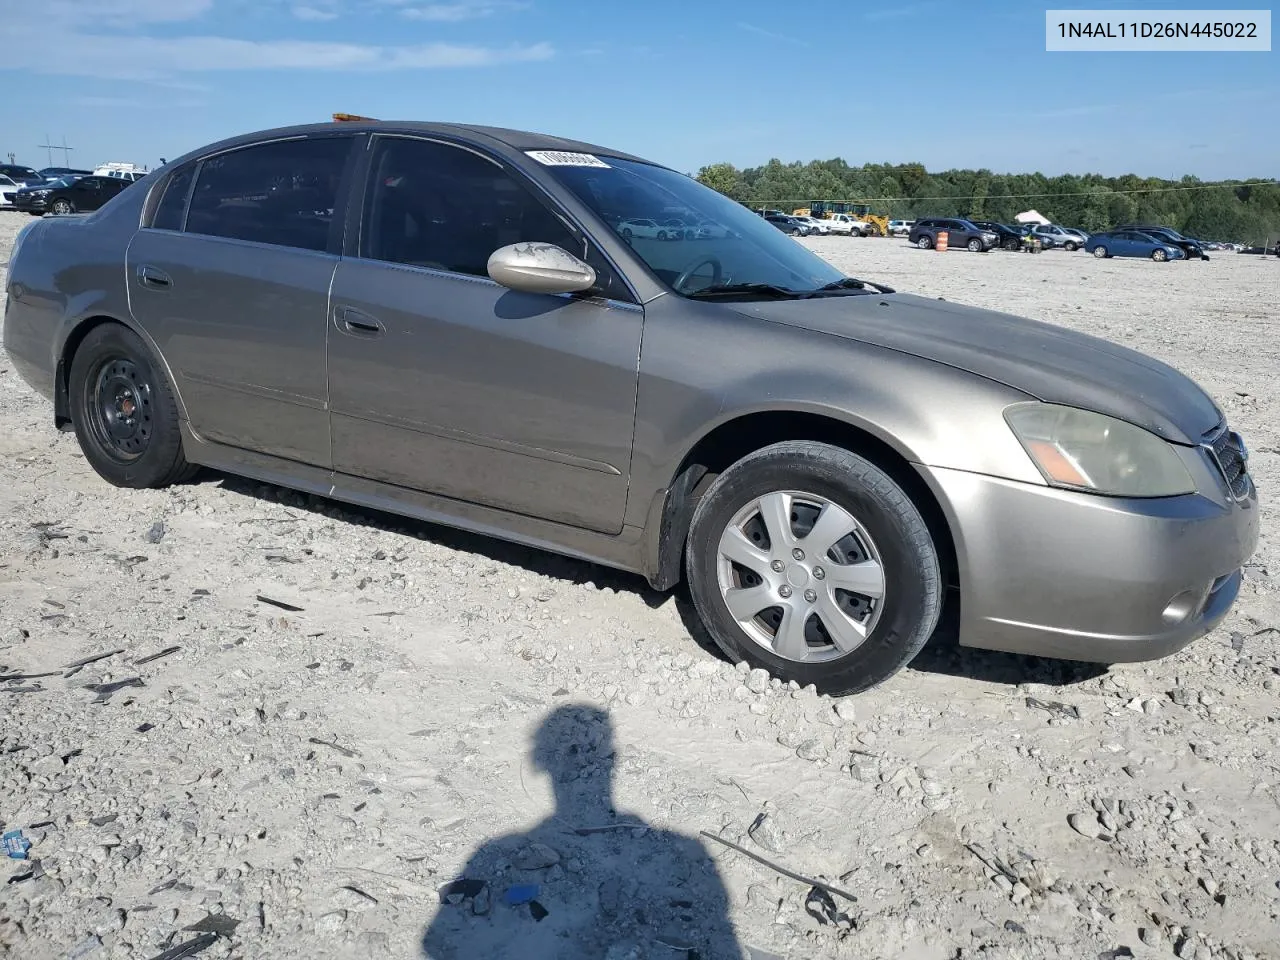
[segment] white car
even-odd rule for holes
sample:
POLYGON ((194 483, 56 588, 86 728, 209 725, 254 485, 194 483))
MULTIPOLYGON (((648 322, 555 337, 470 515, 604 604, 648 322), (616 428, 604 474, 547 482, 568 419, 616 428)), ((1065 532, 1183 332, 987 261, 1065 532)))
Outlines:
POLYGON ((889 236, 908 236, 915 221, 909 220, 889 220, 889 236))
POLYGON ((817 218, 810 216, 798 216, 794 218, 806 224, 809 228, 810 235, 825 235, 833 232, 830 221, 817 218))
POLYGON ((626 239, 636 237, 650 239, 666 240, 673 230, 653 219, 638 218, 621 219, 616 226, 617 232, 626 239))
POLYGON ((0 207, 12 207, 14 204, 13 200, 14 194, 24 185, 18 183, 6 175, 0 173, 0 207))
POLYGON ((851 236, 865 236, 873 230, 870 224, 848 214, 839 213, 834 215, 828 220, 823 221, 828 227, 830 233, 851 236))

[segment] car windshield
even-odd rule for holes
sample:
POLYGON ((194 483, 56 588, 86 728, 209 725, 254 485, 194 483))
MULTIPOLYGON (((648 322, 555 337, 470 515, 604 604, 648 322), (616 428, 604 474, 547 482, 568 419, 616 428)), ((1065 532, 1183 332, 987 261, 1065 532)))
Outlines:
POLYGON ((699 296, 712 288, 740 290, 744 296, 815 292, 846 279, 843 274, 749 209, 685 175, 658 166, 610 157, 591 165, 560 165, 548 167, 553 174, 628 242, 634 251, 661 281, 682 296, 699 296), (686 227, 679 231, 629 228, 637 222, 665 224, 677 219, 686 227))

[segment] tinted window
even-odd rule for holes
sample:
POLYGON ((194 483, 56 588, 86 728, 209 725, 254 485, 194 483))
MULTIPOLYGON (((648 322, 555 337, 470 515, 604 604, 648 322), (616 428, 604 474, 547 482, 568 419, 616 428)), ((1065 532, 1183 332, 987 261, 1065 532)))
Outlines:
POLYGON ((185 225, 186 232, 320 251, 327 247, 341 175, 350 150, 350 137, 328 137, 270 143, 241 149, 206 160, 200 166, 185 225))
POLYGON ((155 213, 152 226, 158 229, 173 230, 177 231, 182 229, 187 199, 194 172, 194 165, 177 170, 169 179, 155 213))
POLYGON ((372 162, 369 204, 361 241, 362 257, 486 277, 488 258, 498 248, 518 242, 535 241, 556 244, 581 257, 585 245, 575 238, 563 221, 495 163, 464 149, 435 142, 397 138, 380 138, 372 162))

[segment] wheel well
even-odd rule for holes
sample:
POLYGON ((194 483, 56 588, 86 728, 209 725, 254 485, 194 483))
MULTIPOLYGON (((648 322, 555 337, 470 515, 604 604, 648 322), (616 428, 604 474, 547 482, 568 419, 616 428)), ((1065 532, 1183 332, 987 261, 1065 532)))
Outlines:
POLYGON ((62 430, 71 424, 69 404, 69 373, 74 356, 80 345, 92 330, 105 324, 120 322, 109 316, 94 316, 86 319, 74 328, 64 344, 55 372, 55 393, 54 402, 55 426, 62 430))
POLYGON ((695 506, 717 475, 742 458, 775 442, 802 440, 826 443, 863 456, 888 474, 906 492, 921 513, 938 551, 945 585, 958 585, 955 549, 950 527, 940 506, 926 482, 897 450, 873 435, 850 424, 821 415, 795 412, 770 412, 747 415, 723 424, 701 439, 683 460, 669 489, 662 520, 657 571, 652 580, 656 589, 671 589, 682 577, 685 542, 695 506))

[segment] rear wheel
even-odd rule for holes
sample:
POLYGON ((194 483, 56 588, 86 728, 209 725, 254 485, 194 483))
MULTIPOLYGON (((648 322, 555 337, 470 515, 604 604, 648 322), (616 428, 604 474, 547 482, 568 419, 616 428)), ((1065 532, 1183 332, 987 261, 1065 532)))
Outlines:
POLYGON ((1099 245, 1093 249, 1093 256, 1100 259, 1108 257, 1108 252, 1106 246, 1099 245))
POLYGON ((123 325, 108 323, 92 329, 76 350, 71 365, 68 388, 70 411, 77 438, 88 462, 100 476, 115 486, 134 488, 162 487, 187 479, 197 471, 183 456, 176 399, 167 378, 141 338, 123 325))
POLYGON ((940 613, 941 581, 938 553, 917 507, 887 474, 867 460, 841 448, 813 442, 783 442, 753 453, 722 473, 698 503, 687 539, 686 570, 695 607, 713 640, 734 662, 746 661, 781 678, 834 694, 853 693, 882 682, 906 665, 930 637, 940 613))
POLYGON ((916 242, 917 247, 921 249, 930 249, 933 245, 933 238, 927 235, 922 235, 916 242))
POLYGON ((1151 252, 1151 260, 1158 262, 1163 262, 1168 259, 1168 255, 1165 250, 1157 248, 1151 252))

